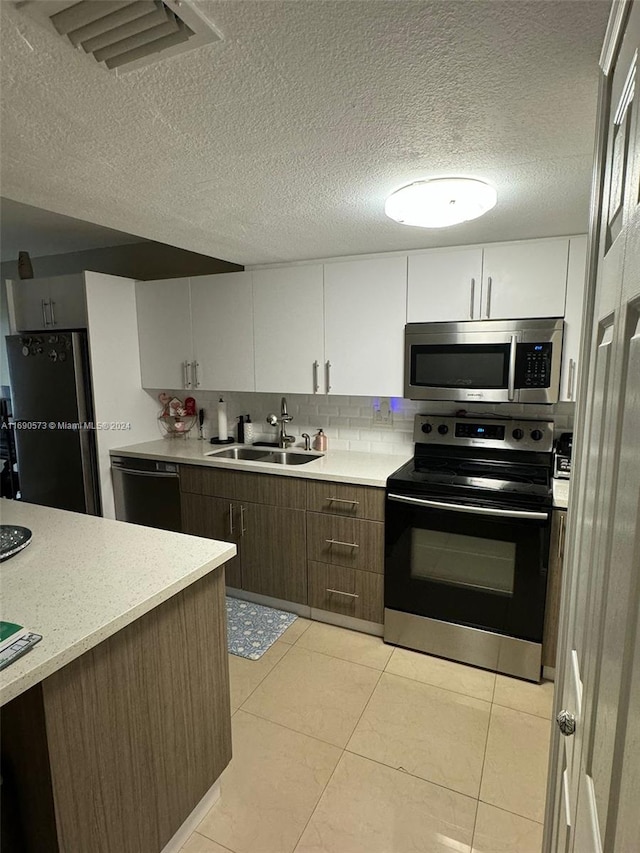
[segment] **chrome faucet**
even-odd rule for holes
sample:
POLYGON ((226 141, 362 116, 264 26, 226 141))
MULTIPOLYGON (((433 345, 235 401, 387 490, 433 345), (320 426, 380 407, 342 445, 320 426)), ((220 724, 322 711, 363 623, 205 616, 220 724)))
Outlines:
POLYGON ((295 436, 287 435, 285 425, 293 420, 292 416, 288 415, 286 397, 281 397, 281 413, 279 418, 274 414, 269 414, 266 419, 270 425, 275 426, 279 424, 278 441, 278 446, 285 449, 295 442, 295 436))

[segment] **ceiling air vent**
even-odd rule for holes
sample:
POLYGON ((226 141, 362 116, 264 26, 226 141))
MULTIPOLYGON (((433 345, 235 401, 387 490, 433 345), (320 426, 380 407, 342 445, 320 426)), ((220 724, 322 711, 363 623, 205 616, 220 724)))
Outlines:
POLYGON ((79 0, 20 0, 15 6, 68 39, 73 46, 90 54, 109 69, 114 69, 121 73, 136 69, 221 39, 221 35, 190 0, 79 0))

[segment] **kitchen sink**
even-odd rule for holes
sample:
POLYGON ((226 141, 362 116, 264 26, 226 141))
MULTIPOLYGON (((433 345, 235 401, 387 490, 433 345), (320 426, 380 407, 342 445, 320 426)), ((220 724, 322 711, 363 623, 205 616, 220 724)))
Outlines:
POLYGON ((260 461, 286 465, 298 465, 307 463, 319 458, 324 454, 315 454, 301 453, 281 450, 267 452, 260 461))
POLYGON ((286 450, 274 450, 258 449, 242 447, 234 447, 222 450, 214 451, 208 453, 205 455, 220 458, 242 460, 248 460, 272 463, 283 465, 298 465, 307 463, 321 457, 324 454, 314 454, 290 451, 286 450))
POLYGON ((264 450, 260 450, 242 447, 234 447, 221 450, 210 452, 205 455, 210 456, 214 456, 220 458, 224 458, 240 460, 258 460, 263 461, 266 454, 268 453, 264 450))

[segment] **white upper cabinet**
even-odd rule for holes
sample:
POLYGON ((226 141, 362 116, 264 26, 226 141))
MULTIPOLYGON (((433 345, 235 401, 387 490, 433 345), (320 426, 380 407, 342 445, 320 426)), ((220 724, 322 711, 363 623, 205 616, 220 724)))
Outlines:
POLYGON ((576 398, 578 365, 580 352, 582 317, 586 283, 585 279, 586 269, 587 236, 581 236, 570 239, 569 262, 567 284, 561 379, 560 400, 573 402, 576 398))
POLYGON ((407 258, 402 256, 331 263, 324 266, 325 340, 325 380, 329 385, 323 389, 328 393, 344 395, 403 396, 403 346, 406 311, 407 258))
POLYGON ((324 391, 324 364, 323 266, 319 264, 253 270, 254 337, 255 349, 255 390, 260 392, 295 393, 309 394, 324 391))
MULTIPOLYGON (((193 360, 189 278, 136 282, 136 303, 139 338, 142 387, 154 389, 182 389, 191 390, 193 386, 192 366, 193 360)), ((114 331, 114 345, 117 341, 117 327, 114 331)))
POLYGON ((17 331, 57 330, 87 328, 86 298, 84 274, 77 274, 45 278, 22 280, 8 282, 8 290, 12 327, 17 331))
POLYGON ((487 246, 483 249, 483 277, 481 315, 482 319, 512 319, 546 317, 562 317, 565 312, 565 299, 569 245, 569 239, 559 239, 487 246))
POLYGON ((254 391, 254 364, 252 275, 249 271, 191 277, 191 318, 193 341, 193 369, 194 389, 221 391, 254 391))
POLYGON ((407 322, 430 322, 453 321, 480 319, 482 271, 482 248, 471 248, 451 250, 435 250, 408 256, 408 269, 407 322))

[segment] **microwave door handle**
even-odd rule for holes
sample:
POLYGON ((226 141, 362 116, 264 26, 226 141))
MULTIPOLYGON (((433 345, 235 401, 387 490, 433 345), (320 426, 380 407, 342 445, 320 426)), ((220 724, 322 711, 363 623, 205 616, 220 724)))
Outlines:
POLYGON ((461 504, 456 504, 439 501, 416 498, 390 493, 388 495, 389 500, 412 505, 423 506, 449 511, 498 517, 509 518, 518 518, 534 520, 548 520, 548 512, 542 512, 523 510, 508 510, 496 508, 481 507, 477 507, 461 504))
POLYGON ((512 335, 511 340, 509 360, 508 385, 508 400, 512 402, 515 398, 515 380, 516 366, 517 344, 518 339, 516 335, 512 335))

